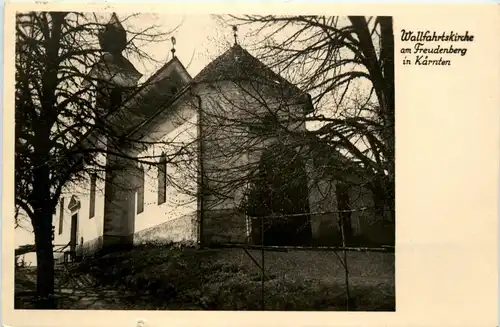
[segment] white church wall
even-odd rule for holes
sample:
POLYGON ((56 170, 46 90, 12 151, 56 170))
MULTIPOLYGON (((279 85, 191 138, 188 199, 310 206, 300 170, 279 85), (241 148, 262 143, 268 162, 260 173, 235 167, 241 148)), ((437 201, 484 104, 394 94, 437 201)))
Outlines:
MULTIPOLYGON (((283 105, 280 101, 270 98, 266 98, 265 94, 252 93, 253 88, 242 85, 235 85, 229 82, 221 83, 214 86, 207 86, 200 88, 200 92, 203 96, 203 107, 204 119, 212 121, 204 123, 205 146, 204 151, 205 159, 204 164, 206 171, 213 167, 218 174, 223 174, 217 179, 232 180, 236 182, 247 169, 257 165, 261 155, 272 144, 278 142, 287 142, 285 132, 282 138, 269 135, 257 138, 251 130, 253 124, 262 122, 262 117, 270 112, 278 112, 282 118, 282 124, 286 125, 289 129, 297 131, 305 128, 304 124, 296 121, 292 122, 288 120, 290 113, 302 112, 302 105, 289 105, 279 112, 278 107, 283 105), (234 167, 242 167, 241 172, 235 171, 234 167), (233 172, 228 169, 233 167, 233 172)), ((236 199, 240 199, 241 195, 235 195, 236 199)), ((230 204, 225 203, 220 206, 225 207, 230 204)))
MULTIPOLYGON (((92 252, 95 248, 99 246, 103 232, 104 206, 104 172, 100 171, 96 180, 95 213, 93 217, 90 217, 90 175, 86 178, 69 184, 65 187, 62 193, 53 218, 53 224, 55 227, 55 239, 54 244, 58 245, 55 250, 69 243, 71 238, 71 220, 73 215, 77 213, 77 244, 81 247, 83 238, 85 251, 92 252), (80 208, 72 212, 68 207, 72 196, 76 196, 80 202, 80 208), (63 211, 62 220, 62 228, 61 225, 61 210, 63 211), (63 207, 61 207, 61 199, 64 199, 63 207), (63 233, 59 233, 61 227, 63 233)), ((98 160, 105 163, 105 154, 100 154, 98 160)), ((62 253, 55 252, 55 257, 61 257, 62 253)), ((65 251, 69 250, 68 246, 65 251)))
POLYGON ((167 158, 171 158, 171 162, 167 163, 167 175, 166 202, 158 205, 158 169, 155 165, 143 164, 144 172, 144 211, 137 214, 137 191, 134 200, 135 230, 134 243, 195 241, 197 236, 197 194, 197 115, 190 103, 186 102, 156 125, 149 135, 148 141, 157 142, 148 146, 146 150, 138 154, 139 159, 152 156, 156 162, 163 151, 167 158), (183 155, 175 155, 182 151, 183 155))
POLYGON ((278 112, 282 120, 290 128, 295 130, 306 128, 299 122, 293 122, 289 120, 290 113, 298 113, 303 111, 302 106, 289 104, 284 106, 279 99, 268 98, 264 93, 255 92, 254 86, 236 85, 230 82, 222 82, 215 85, 207 85, 199 88, 199 92, 202 96, 203 110, 203 120, 205 143, 203 154, 204 158, 204 171, 210 181, 208 188, 214 190, 215 196, 209 195, 205 197, 204 223, 204 233, 211 241, 222 242, 240 242, 245 241, 248 235, 247 226, 247 219, 241 209, 247 189, 249 185, 248 174, 257 168, 262 153, 272 144, 280 141, 287 142, 286 137, 281 138, 270 136, 256 138, 252 131, 252 123, 262 123, 263 116, 272 113, 278 112))
MULTIPOLYGON (((233 227, 227 225, 228 221, 243 220, 235 216, 235 211, 231 212, 231 208, 237 208, 243 199, 245 185, 238 180, 245 172, 231 172, 230 168, 236 165, 255 168, 263 152, 267 147, 276 142, 293 142, 298 140, 287 139, 290 133, 285 133, 277 137, 266 137, 251 145, 247 145, 250 136, 245 132, 252 118, 258 120, 264 115, 278 111, 284 124, 291 130, 298 131, 307 129, 305 125, 296 120, 289 120, 290 116, 303 114, 303 105, 283 104, 281 101, 253 92, 251 87, 247 89, 241 85, 235 86, 231 83, 219 83, 215 86, 208 86, 203 89, 205 93, 204 102, 204 111, 216 116, 211 124, 214 130, 206 132, 209 139, 205 148, 205 169, 214 168, 216 176, 223 184, 234 178, 230 196, 226 199, 210 207, 210 211, 219 211, 212 220, 210 224, 220 227, 214 233, 230 234, 234 238, 235 231, 227 232, 233 227), (215 118, 226 118, 227 126, 223 127, 215 118), (242 121, 243 125, 234 122, 242 121), (285 108, 279 112, 278 108, 285 108)), ((318 175, 317 167, 313 167, 311 162, 306 162, 307 172, 312 235, 316 242, 332 242, 339 238, 337 204, 335 192, 335 181, 330 178, 318 175)), ((373 212, 369 210, 356 210, 351 216, 351 224, 354 235, 366 234, 368 230, 373 229, 369 222, 373 219, 373 212)), ((356 208, 363 208, 371 205, 371 195, 365 188, 350 190, 351 205, 356 208)), ((218 186, 212 181, 212 186, 217 190, 218 186)), ((238 227, 243 230, 242 225, 238 227)))
POLYGON ((215 242, 219 243, 234 242, 243 243, 247 237, 246 222, 243 212, 238 209, 242 200, 246 182, 244 177, 247 172, 244 168, 248 161, 248 154, 244 146, 246 134, 246 128, 244 124, 239 123, 239 115, 242 108, 248 109, 248 105, 240 103, 238 93, 227 83, 219 83, 215 85, 204 84, 197 87, 197 92, 201 97, 202 115, 201 120, 203 140, 203 169, 205 192, 203 207, 203 237, 205 242, 215 242))

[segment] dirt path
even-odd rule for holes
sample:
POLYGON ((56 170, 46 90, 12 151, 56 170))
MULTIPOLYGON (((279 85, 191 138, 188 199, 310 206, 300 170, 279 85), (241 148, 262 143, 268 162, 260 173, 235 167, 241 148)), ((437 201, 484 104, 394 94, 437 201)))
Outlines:
MULTIPOLYGON (((159 307, 151 302, 151 298, 146 295, 140 296, 132 292, 128 292, 122 289, 118 289, 96 285, 95 281, 88 275, 73 273, 68 269, 58 267, 56 271, 55 286, 56 286, 55 295, 57 299, 58 309, 64 309, 79 310, 83 309, 100 310, 115 310, 138 309, 144 310, 181 309, 200 309, 197 305, 175 304, 171 304, 167 307, 159 307)), ((15 309, 35 309, 36 270, 30 267, 16 273, 16 284, 15 309)))
MULTIPOLYGON (((134 298, 134 294, 129 294, 115 289, 99 287, 95 283, 89 276, 72 274, 66 267, 58 267, 55 272, 55 295, 60 309, 123 309, 129 306, 130 299, 134 298)), ((27 309, 34 308, 34 304, 36 285, 36 270, 32 267, 16 271, 16 282, 15 307, 21 309, 27 309)))

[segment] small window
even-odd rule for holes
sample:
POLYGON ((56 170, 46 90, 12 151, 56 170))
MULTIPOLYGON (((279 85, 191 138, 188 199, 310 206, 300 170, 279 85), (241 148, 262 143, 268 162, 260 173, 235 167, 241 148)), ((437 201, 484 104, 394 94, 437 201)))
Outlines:
POLYGON ((96 191, 97 173, 92 173, 90 179, 90 190, 89 209, 89 219, 94 217, 95 215, 95 207, 96 195, 96 191))
POLYGON ((118 87, 114 87, 110 90, 109 94, 110 102, 110 109, 115 109, 121 106, 123 99, 124 93, 122 88, 118 87))
POLYGON ((64 198, 61 198, 60 201, 59 218, 59 222, 58 233, 60 236, 63 232, 64 216, 64 198))
POLYGON ((137 214, 143 213, 144 209, 144 187, 145 182, 144 169, 142 166, 138 168, 138 184, 137 191, 136 210, 137 214))
POLYGON ((166 198, 167 176, 167 162, 166 157, 163 153, 158 164, 158 205, 160 205, 166 202, 166 198))
POLYGON ((266 114, 262 119, 262 124, 263 128, 268 129, 266 130, 272 129, 276 129, 278 122, 277 118, 275 115, 271 114, 266 114))
POLYGON ((260 118, 254 123, 250 125, 250 132, 253 133, 261 133, 265 132, 266 133, 270 132, 275 131, 278 129, 278 125, 279 123, 277 119, 277 117, 272 114, 266 114, 260 118))

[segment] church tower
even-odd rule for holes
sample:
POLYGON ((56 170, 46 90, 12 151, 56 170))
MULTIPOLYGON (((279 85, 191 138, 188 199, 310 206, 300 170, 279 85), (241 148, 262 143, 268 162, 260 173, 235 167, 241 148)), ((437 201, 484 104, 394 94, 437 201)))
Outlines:
POLYGON ((127 97, 137 86, 138 80, 143 76, 137 70, 132 63, 123 56, 123 52, 127 45, 127 32, 114 12, 111 18, 99 34, 99 43, 102 51, 102 55, 99 61, 93 68, 91 73, 93 77, 97 79, 96 106, 106 113, 114 110, 121 106, 127 97))
MULTIPOLYGON (((114 12, 109 21, 99 33, 99 42, 102 53, 99 61, 93 68, 91 73, 96 85, 95 101, 96 105, 96 112, 102 116, 106 115, 117 110, 123 110, 122 106, 130 95, 137 89, 138 81, 142 76, 130 61, 125 58, 123 53, 127 46, 127 32, 114 12)), ((117 155, 107 154, 106 158, 105 189, 105 199, 104 210, 102 244, 103 248, 111 248, 116 245, 127 246, 131 245, 134 226, 130 216, 133 211, 130 207, 132 194, 128 182, 130 175, 129 166, 134 164, 117 155)), ((107 135, 108 149, 116 143, 108 140, 113 136, 107 135)), ((120 153, 121 149, 110 149, 114 152, 120 153)), ((119 129, 124 127, 119 123, 115 125, 119 129)))

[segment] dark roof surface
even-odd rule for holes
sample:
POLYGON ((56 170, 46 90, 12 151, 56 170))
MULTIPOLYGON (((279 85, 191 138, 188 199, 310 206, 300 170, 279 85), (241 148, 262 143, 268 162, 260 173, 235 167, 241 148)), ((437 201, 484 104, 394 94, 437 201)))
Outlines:
MULTIPOLYGON (((233 46, 206 66, 193 78, 186 84, 181 84, 177 91, 171 94, 167 97, 160 97, 156 99, 164 99, 150 108, 158 108, 155 112, 151 113, 150 117, 144 120, 134 131, 151 121, 169 107, 182 96, 191 85, 199 83, 208 83, 220 81, 232 81, 247 80, 256 81, 262 84, 271 84, 278 87, 281 91, 286 90, 288 95, 295 96, 303 100, 308 94, 302 91, 297 87, 279 75, 275 73, 267 66, 244 49, 239 44, 234 44, 233 46)), ((154 76, 170 64, 167 64, 153 75, 154 76)), ((177 60, 185 70, 185 69, 176 57, 172 61, 177 60)), ((145 97, 151 96, 151 93, 146 93, 145 97)), ((143 100, 143 105, 150 101, 143 100)), ((310 110, 308 106, 304 109, 310 110)), ((283 92, 279 95, 283 96, 283 92)), ((306 101, 310 102, 310 99, 306 101)))
POLYGON ((223 81, 229 81, 250 80, 286 88, 294 93, 303 94, 303 92, 293 84, 274 72, 266 65, 252 55, 238 44, 235 44, 224 53, 209 64, 194 77, 193 82, 197 83, 223 81))
MULTIPOLYGON (((135 92, 134 96, 139 95, 142 90, 146 88, 150 88, 140 97, 156 96, 159 88, 167 86, 174 86, 172 85, 164 85, 171 79, 172 75, 176 75, 175 71, 171 72, 171 74, 166 76, 161 79, 159 77, 161 73, 176 63, 184 72, 187 76, 188 80, 192 79, 184 66, 178 58, 174 56, 174 58, 170 60, 146 80, 135 92)), ((177 78, 180 76, 175 76, 173 80, 182 85, 175 85, 180 89, 184 84, 177 78)))
POLYGON ((108 68, 109 70, 113 70, 117 69, 119 71, 141 77, 142 75, 129 60, 122 55, 121 54, 117 54, 105 53, 101 58, 98 64, 108 68))
POLYGON ((148 79, 130 98, 131 102, 129 109, 125 111, 125 117, 122 119, 128 122, 125 125, 129 127, 127 131, 133 130, 144 122, 156 115, 159 110, 163 110, 171 101, 174 96, 188 83, 191 78, 180 61, 176 58, 173 58, 148 79), (163 76, 160 75, 171 66, 176 65, 187 75, 188 81, 184 81, 182 75, 175 68, 171 71, 163 76))

